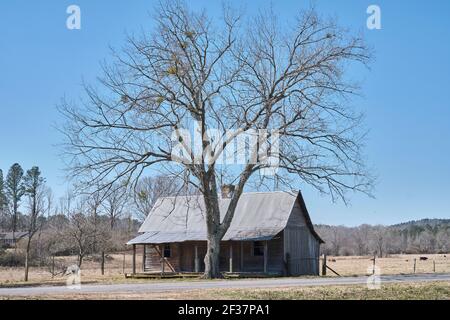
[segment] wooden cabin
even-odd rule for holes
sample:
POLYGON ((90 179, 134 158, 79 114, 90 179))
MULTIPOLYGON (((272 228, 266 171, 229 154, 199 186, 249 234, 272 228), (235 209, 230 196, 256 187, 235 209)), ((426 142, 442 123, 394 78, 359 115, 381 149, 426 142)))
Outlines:
MULTIPOLYGON (((319 275, 319 260, 320 244, 324 243, 315 231, 301 193, 271 192, 269 193, 246 193, 241 196, 232 223, 221 244, 220 257, 220 267, 223 272, 241 274, 262 274, 283 276, 319 275)), ((147 273, 157 272, 170 273, 200 273, 204 271, 204 257, 206 253, 206 240, 205 207, 201 196, 160 198, 139 230, 140 235, 127 243, 133 246, 134 252, 133 274, 136 274, 136 249, 141 246, 143 251, 142 272, 147 273)), ((231 200, 224 195, 220 201, 220 210, 224 214, 231 200)))

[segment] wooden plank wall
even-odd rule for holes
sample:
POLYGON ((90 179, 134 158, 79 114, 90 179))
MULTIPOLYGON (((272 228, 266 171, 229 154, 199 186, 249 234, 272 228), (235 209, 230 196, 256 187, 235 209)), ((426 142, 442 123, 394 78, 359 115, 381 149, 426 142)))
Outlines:
POLYGON ((206 254, 206 242, 188 242, 180 244, 180 268, 182 272, 195 272, 195 246, 199 247, 198 248, 199 266, 199 271, 202 272, 204 271, 204 258, 206 254))
MULTIPOLYGON (((198 245, 198 254, 200 265, 200 272, 204 272, 204 259, 206 252, 206 242, 185 242, 187 243, 172 244, 172 257, 168 260, 175 268, 177 272, 194 272, 195 246, 198 245)), ((253 242, 243 242, 243 270, 241 267, 241 242, 236 241, 232 243, 233 247, 233 272, 264 272, 264 256, 253 256, 253 242)), ((272 240, 268 242, 268 272, 282 274, 285 268, 283 259, 284 255, 283 244, 284 246, 283 234, 281 233, 272 240)), ((153 246, 147 245, 146 252, 145 272, 161 272, 161 258, 153 246)), ((230 255, 230 242, 224 242, 221 244, 220 265, 221 271, 228 272, 230 267, 229 261, 230 255)), ((170 269, 166 264, 165 271, 170 272, 170 269)), ((163 246, 157 246, 162 250, 163 246)))
MULTIPOLYGON (((245 269, 241 270, 240 265, 240 244, 237 245, 238 249, 233 251, 236 252, 234 260, 237 260, 238 264, 236 264, 236 267, 239 272, 264 272, 264 256, 254 256, 253 251, 253 242, 244 242, 243 248, 244 252, 244 268, 245 269)), ((283 235, 281 234, 276 236, 273 240, 268 241, 268 273, 278 273, 282 274, 284 269, 283 256, 283 235)))
MULTIPOLYGON (((146 245, 146 250, 145 267, 144 272, 158 272, 162 271, 161 255, 157 251, 153 245, 146 245)), ((171 248, 172 254, 170 258, 166 258, 167 263, 166 263, 164 268, 166 273, 172 271, 169 264, 174 268, 176 272, 180 272, 180 244, 172 243, 171 248)), ((162 255, 163 253, 164 245, 157 245, 157 247, 162 255)))
POLYGON ((289 269, 289 273, 294 276, 303 275, 319 275, 319 243, 315 237, 314 237, 306 223, 306 221, 302 212, 300 206, 296 205, 288 222, 288 224, 284 232, 284 238, 285 254, 289 254, 290 260, 289 269))

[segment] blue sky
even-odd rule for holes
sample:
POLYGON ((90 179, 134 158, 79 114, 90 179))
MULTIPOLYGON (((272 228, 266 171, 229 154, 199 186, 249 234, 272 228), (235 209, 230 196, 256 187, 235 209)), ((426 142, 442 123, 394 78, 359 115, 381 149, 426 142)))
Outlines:
MULTIPOLYGON (((448 17, 450 2, 445 0, 415 1, 348 0, 344 1, 316 0, 316 7, 322 14, 336 16, 342 25, 365 33, 367 41, 376 51, 376 60, 371 66, 371 72, 356 70, 350 76, 363 81, 363 97, 352 101, 366 112, 366 125, 370 130, 366 151, 368 161, 379 177, 375 192, 376 200, 356 194, 351 197, 352 205, 332 204, 330 200, 305 187, 304 194, 315 223, 357 225, 362 223, 387 224, 428 217, 450 218, 450 58, 450 21, 448 17), (382 30, 369 31, 365 28, 367 16, 366 9, 371 4, 380 5, 382 12, 382 30)), ((55 107, 63 96, 77 98, 82 94, 81 83, 83 79, 91 83, 100 72, 99 63, 109 56, 109 46, 120 47, 126 32, 138 31, 142 27, 151 27, 149 16, 156 1, 60 0, 32 1, 17 0, 0 2, 0 167, 5 172, 13 162, 19 162, 25 169, 38 164, 58 197, 67 189, 63 177, 63 163, 59 160, 57 144, 62 138, 52 125, 61 121, 55 107), (66 8, 72 4, 79 5, 82 11, 82 29, 70 31, 66 27, 66 8)), ((291 18, 298 9, 309 6, 310 1, 293 0, 273 1, 274 10, 283 18, 291 18)), ((191 1, 194 8, 205 8, 212 14, 219 14, 222 2, 213 0, 191 1)), ((242 3, 249 14, 270 1, 231 1, 237 4, 242 3)))

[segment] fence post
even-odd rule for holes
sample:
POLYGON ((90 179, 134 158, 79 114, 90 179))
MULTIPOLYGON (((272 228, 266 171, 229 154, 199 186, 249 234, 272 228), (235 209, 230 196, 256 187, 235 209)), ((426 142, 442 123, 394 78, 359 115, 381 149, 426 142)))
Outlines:
POLYGON ((105 272, 105 253, 106 252, 102 251, 101 256, 101 275, 103 276, 105 272))
POLYGON ((53 254, 52 259, 52 278, 54 278, 55 274, 55 257, 53 254))
POLYGON ((194 261, 194 269, 195 273, 199 273, 200 271, 200 262, 198 254, 198 247, 199 246, 195 245, 194 250, 194 256, 195 254, 194 261))
POLYGON ((133 244, 133 257, 132 270, 132 274, 135 275, 136 275, 136 244, 133 244))
POLYGON ((376 255, 374 255, 373 262, 373 275, 375 275, 376 271, 376 255))
POLYGON ((414 262, 414 275, 416 272, 416 263, 417 259, 415 257, 414 262))
POLYGON ((436 273, 436 264, 434 259, 433 262, 433 272, 436 273))
POLYGON ((125 265, 126 255, 127 254, 123 253, 123 261, 122 266, 123 274, 125 274, 125 265))
POLYGON ((142 266, 142 270, 145 274, 146 270, 146 258, 147 252, 145 243, 143 247, 143 253, 142 266))
POLYGON ((322 272, 322 276, 326 276, 327 272, 327 256, 325 253, 323 256, 322 272))

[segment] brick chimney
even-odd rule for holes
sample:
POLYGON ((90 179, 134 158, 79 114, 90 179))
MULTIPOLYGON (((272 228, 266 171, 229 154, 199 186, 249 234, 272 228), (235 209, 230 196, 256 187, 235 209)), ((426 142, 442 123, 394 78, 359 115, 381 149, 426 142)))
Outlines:
POLYGON ((222 198, 224 199, 228 199, 232 198, 233 195, 235 191, 235 186, 233 185, 223 185, 221 188, 222 198))

